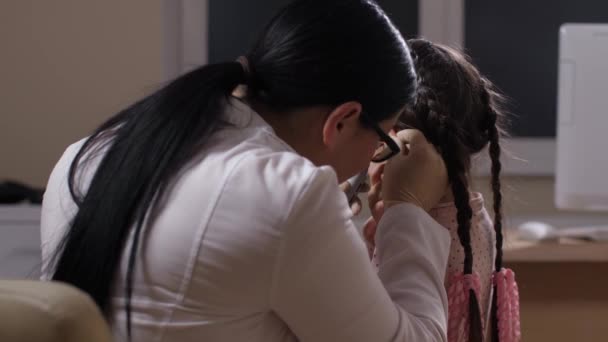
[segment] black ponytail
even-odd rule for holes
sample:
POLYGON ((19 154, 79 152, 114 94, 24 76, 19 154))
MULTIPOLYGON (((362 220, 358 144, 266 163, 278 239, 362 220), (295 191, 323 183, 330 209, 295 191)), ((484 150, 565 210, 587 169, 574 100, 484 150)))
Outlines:
POLYGON ((72 221, 71 227, 58 250, 53 280, 69 282, 89 294, 106 315, 109 310, 110 289, 131 227, 135 227, 129 251, 126 291, 126 307, 129 314, 133 280, 132 276, 139 238, 148 209, 154 205, 156 196, 162 194, 173 175, 202 147, 213 132, 221 123, 220 115, 222 102, 244 78, 244 70, 238 62, 232 62, 205 66, 183 75, 165 87, 122 111, 102 125, 88 138, 72 163, 69 172, 69 189, 79 209, 72 221), (108 148, 85 192, 79 181, 79 167, 100 148, 108 148))

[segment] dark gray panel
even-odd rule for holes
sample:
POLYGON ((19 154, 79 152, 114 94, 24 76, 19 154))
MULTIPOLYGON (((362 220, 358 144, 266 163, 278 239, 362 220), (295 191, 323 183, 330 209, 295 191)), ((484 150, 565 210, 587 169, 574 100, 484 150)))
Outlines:
POLYGON ((507 1, 465 0, 465 46, 483 73, 487 74, 511 99, 510 109, 515 114, 511 129, 514 136, 555 137, 556 126, 558 33, 561 23, 572 22, 590 23, 595 22, 608 22, 608 0, 513 0, 507 1))
POLYGON ((263 29, 265 25, 280 8, 289 3, 288 0, 209 0, 209 61, 213 63, 236 59, 239 56, 243 54, 254 44, 256 39, 263 29))
POLYGON ((405 38, 411 38, 418 35, 418 0, 378 0, 377 2, 383 9, 391 19, 394 24, 405 38))
MULTIPOLYGON (((246 52, 261 32, 265 25, 280 8, 290 2, 286 0, 209 0, 209 59, 210 63, 232 60, 246 52)), ((418 21, 417 17, 418 9, 417 0, 382 0, 377 1, 389 15, 395 24, 405 36, 417 35, 418 21)))

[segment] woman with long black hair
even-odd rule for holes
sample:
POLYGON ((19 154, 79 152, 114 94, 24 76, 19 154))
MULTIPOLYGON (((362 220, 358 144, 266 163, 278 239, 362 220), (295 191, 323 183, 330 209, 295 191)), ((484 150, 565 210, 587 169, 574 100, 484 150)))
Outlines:
POLYGON ((85 139, 69 147, 51 174, 44 200, 42 219, 43 278, 70 283, 88 293, 107 316, 117 340, 146 341, 445 341, 447 303, 443 286, 450 235, 424 212, 438 201, 448 184, 441 158, 418 131, 401 131, 392 138, 387 135, 415 93, 416 79, 407 45, 379 6, 370 0, 301 0, 291 3, 274 17, 252 49, 237 61, 202 66, 116 114, 85 139), (380 275, 374 273, 365 248, 351 219, 352 213, 338 184, 367 167, 370 161, 386 163, 382 193, 386 209, 375 240, 383 251, 380 275), (233 96, 238 85, 245 86, 244 96, 233 96))

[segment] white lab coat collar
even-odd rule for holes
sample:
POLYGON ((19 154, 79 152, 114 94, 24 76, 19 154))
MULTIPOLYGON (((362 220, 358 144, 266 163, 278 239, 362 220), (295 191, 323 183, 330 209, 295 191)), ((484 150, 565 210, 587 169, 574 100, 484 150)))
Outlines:
POLYGON ((230 97, 225 105, 224 120, 238 128, 256 128, 267 132, 285 147, 287 151, 297 153, 293 148, 278 136, 272 127, 263 118, 241 99, 234 97, 230 97))
POLYGON ((225 105, 224 119, 232 125, 240 128, 251 127, 258 127, 273 133, 275 133, 273 128, 257 113, 247 104, 241 99, 234 97, 230 97, 225 105))

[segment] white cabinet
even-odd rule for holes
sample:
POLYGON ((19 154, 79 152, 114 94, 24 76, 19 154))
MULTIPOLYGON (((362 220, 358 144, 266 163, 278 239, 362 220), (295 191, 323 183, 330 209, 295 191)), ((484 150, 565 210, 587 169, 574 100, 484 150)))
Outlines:
POLYGON ((41 254, 40 245, 40 217, 41 207, 38 205, 17 204, 19 205, 0 205, 0 278, 38 278, 40 273, 41 254))

